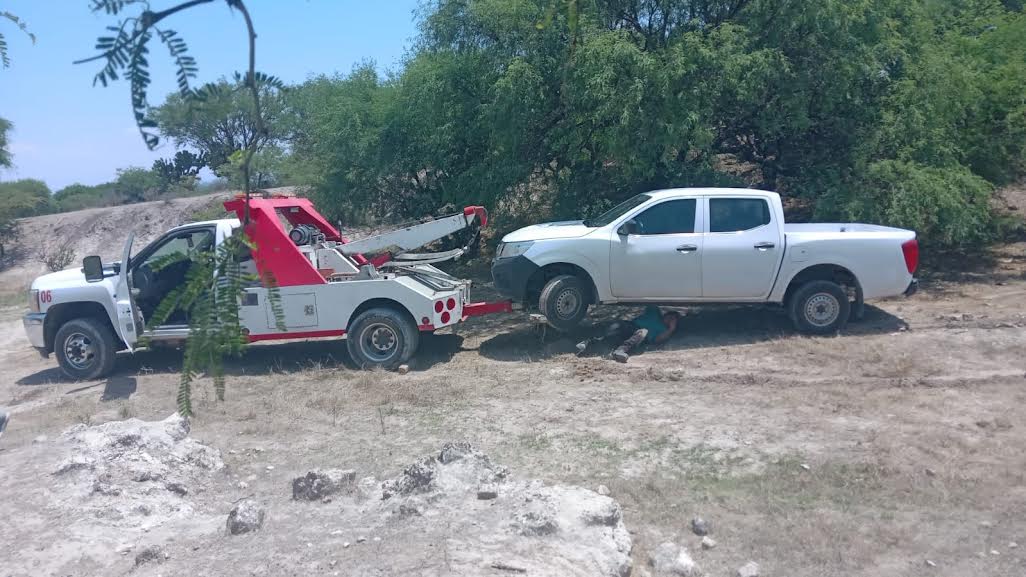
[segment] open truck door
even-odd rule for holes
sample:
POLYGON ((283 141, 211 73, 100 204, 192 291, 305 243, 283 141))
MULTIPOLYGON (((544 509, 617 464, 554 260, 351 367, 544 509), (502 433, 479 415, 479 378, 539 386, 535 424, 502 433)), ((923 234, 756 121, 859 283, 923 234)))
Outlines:
POLYGON ((131 276, 129 272, 131 251, 135 234, 130 232, 124 245, 115 295, 115 309, 117 317, 117 333, 129 351, 133 352, 143 330, 143 323, 140 312, 134 301, 133 290, 131 286, 131 276))

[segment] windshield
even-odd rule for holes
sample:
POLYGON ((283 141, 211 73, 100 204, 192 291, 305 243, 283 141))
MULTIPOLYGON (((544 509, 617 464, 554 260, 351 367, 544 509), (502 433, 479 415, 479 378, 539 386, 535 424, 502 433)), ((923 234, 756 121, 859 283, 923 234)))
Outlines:
POLYGON ((627 212, 652 198, 646 194, 639 194, 619 204, 596 218, 584 220, 583 224, 588 227, 604 227, 620 217, 627 212))

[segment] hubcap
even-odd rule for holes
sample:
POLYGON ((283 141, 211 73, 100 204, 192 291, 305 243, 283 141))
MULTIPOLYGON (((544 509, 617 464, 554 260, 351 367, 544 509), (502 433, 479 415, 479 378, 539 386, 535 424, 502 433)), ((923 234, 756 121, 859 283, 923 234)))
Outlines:
POLYGON ((360 342, 362 351, 365 356, 378 362, 386 361, 398 352, 398 336, 394 330, 389 326, 381 323, 377 323, 371 325, 364 329, 360 342))
POLYGON ((564 319, 572 318, 578 311, 580 305, 580 301, 575 290, 567 289, 558 295, 555 304, 556 313, 559 318, 564 319))
POLYGON ((95 350, 91 339, 87 336, 81 333, 73 333, 66 338, 64 345, 64 350, 67 361, 73 366, 78 369, 85 369, 91 366, 95 359, 95 350))
POLYGON ((805 307, 805 316, 808 321, 815 326, 820 327, 828 326, 836 321, 840 313, 840 304, 835 296, 827 293, 817 293, 808 300, 805 307))

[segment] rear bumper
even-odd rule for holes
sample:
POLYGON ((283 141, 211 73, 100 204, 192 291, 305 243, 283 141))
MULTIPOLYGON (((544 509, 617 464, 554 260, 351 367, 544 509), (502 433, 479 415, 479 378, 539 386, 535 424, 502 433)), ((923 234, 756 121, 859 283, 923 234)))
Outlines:
POLYGON ((493 262, 492 275, 496 291, 502 296, 521 303, 526 301, 527 285, 531 277, 540 267, 526 257, 522 255, 511 258, 498 259, 493 262))
POLYGON ((29 341, 34 348, 41 351, 45 351, 44 324, 45 326, 45 313, 28 313, 23 318, 23 325, 29 341))
POLYGON ((918 279, 913 278, 903 294, 906 296, 910 296, 918 292, 919 287, 919 283, 918 279))

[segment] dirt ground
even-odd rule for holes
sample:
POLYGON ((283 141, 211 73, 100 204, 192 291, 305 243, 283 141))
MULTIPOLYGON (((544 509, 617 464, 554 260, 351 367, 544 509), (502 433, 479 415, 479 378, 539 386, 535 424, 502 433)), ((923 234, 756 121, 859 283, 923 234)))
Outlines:
MULTIPOLYGON (((4 523, 0 523, 0 558, 4 575, 194 574, 199 575, 347 575, 358 559, 382 559, 380 574, 441 574, 434 568, 404 566, 398 559, 425 543, 390 542, 391 527, 338 526, 329 509, 291 502, 290 481, 310 469, 336 467, 384 478, 448 441, 469 440, 520 477, 594 488, 604 484, 619 503, 633 540, 634 575, 641 575, 650 551, 665 540, 685 544, 706 575, 731 575, 748 560, 758 562, 763 576, 1022 576, 1026 572, 1026 241, 977 257, 933 259, 917 296, 873 303, 864 319, 835 337, 807 338, 794 334, 784 314, 772 308, 714 308, 691 311, 671 343, 618 365, 598 355, 581 358, 572 355, 574 338, 537 334, 520 315, 473 319, 454 332, 427 337, 409 375, 351 370, 342 343, 334 341, 258 345, 230 365, 227 401, 215 402, 209 382, 198 389, 191 437, 221 451, 225 470, 187 498, 193 513, 187 522, 159 518, 140 524, 60 506, 51 488, 59 455, 53 445, 67 427, 127 419, 162 420, 173 412, 180 357, 174 350, 123 355, 114 376, 99 382, 62 382, 53 359, 43 360, 26 343, 20 321, 23 306, 11 296, 0 311, 0 401, 11 414, 11 425, 0 441, 0 478, 4 523), (224 519, 233 502, 248 495, 266 504, 268 519, 262 531, 244 536, 225 536, 224 519), (171 557, 161 566, 133 569, 134 550, 161 544, 171 557), (709 520, 717 547, 704 551, 688 525, 695 514, 709 520), (362 535, 382 538, 345 548, 362 535)), ((20 281, 4 271, 2 287, 15 287, 20 281)), ((597 319, 627 312, 600 308, 597 319)), ((481 574, 510 575, 498 569, 481 574)))

